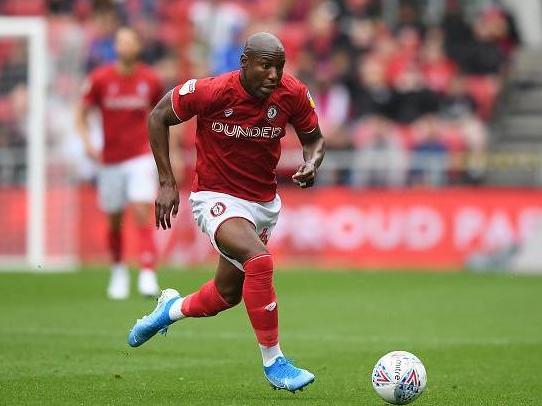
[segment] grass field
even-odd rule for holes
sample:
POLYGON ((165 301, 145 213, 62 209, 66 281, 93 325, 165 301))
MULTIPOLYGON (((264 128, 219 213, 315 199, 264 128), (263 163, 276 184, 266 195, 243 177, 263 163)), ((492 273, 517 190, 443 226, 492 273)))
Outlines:
MULTIPOLYGON (((370 374, 376 360, 389 350, 402 349, 418 354, 428 370, 428 388, 415 405, 542 405, 540 374, 542 358, 542 278, 499 275, 323 272, 297 271, 279 273, 276 280, 279 296, 283 350, 300 365, 314 371, 318 380, 305 391, 295 394, 270 389, 263 377, 259 353, 243 307, 238 307, 212 319, 187 320, 174 325, 166 337, 157 337, 141 348, 132 349, 126 345, 126 335, 136 317, 151 309, 155 302, 135 296, 125 302, 112 302, 103 298, 108 274, 97 269, 72 274, 0 274, 0 404, 103 405, 169 404, 184 405, 271 405, 275 404, 310 405, 383 405, 371 387, 370 374)), ((169 272, 162 273, 162 286, 178 287, 182 292, 191 292, 211 275, 204 271, 169 272)))

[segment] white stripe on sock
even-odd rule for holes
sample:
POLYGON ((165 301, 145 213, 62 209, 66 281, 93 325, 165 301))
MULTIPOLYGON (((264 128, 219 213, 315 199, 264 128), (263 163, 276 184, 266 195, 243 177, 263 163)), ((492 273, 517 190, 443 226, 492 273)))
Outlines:
POLYGON ((261 351, 263 363, 265 367, 268 367, 272 365, 278 357, 283 356, 280 346, 281 345, 277 343, 276 345, 271 347, 267 347, 262 345, 259 345, 261 351))
POLYGON ((182 313, 181 311, 182 303, 184 299, 185 298, 178 298, 171 306, 169 310, 169 316, 171 320, 175 321, 185 317, 182 313))

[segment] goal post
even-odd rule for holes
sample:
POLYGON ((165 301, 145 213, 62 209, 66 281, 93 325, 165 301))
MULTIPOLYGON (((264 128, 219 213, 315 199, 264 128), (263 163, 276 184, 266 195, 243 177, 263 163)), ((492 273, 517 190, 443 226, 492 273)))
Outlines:
MULTIPOLYGON (((13 70, 17 75, 22 74, 26 79, 26 83, 21 86, 26 90, 21 94, 26 95, 26 112, 16 125, 21 128, 25 141, 23 146, 11 147, 9 140, 10 134, 7 130, 7 141, 0 148, 5 156, 11 156, 18 168, 22 168, 23 174, 18 181, 6 173, 14 173, 13 168, 7 168, 7 159, 0 163, 0 170, 4 170, 4 175, 0 180, 0 201, 5 203, 4 211, 18 204, 26 206, 26 212, 19 208, 18 212, 24 213, 18 219, 6 218, 5 222, 10 221, 9 227, 3 227, 0 219, 0 270, 11 270, 20 269, 33 271, 70 269, 67 265, 74 263, 70 256, 55 257, 47 252, 46 212, 47 168, 46 133, 47 129, 46 114, 48 72, 47 23, 45 18, 37 17, 0 17, 0 43, 6 49, 12 49, 14 44, 26 49, 26 74, 13 70), (10 239, 14 237, 13 233, 25 235, 19 241, 10 243, 10 239), (14 202, 18 190, 20 198, 14 202)), ((3 89, 10 88, 8 81, 13 80, 7 75, 2 75, 2 69, 13 64, 10 60, 11 54, 7 51, 0 57, 0 82, 4 81, 3 89)), ((4 103, 6 109, 10 111, 10 102, 14 97, 11 93, 0 94, 0 103, 4 103)), ((11 216, 9 212, 2 212, 1 216, 11 216)), ((4 118, 7 122, 10 118, 8 112, 4 118)), ((9 128, 12 125, 8 122, 5 126, 9 128)))

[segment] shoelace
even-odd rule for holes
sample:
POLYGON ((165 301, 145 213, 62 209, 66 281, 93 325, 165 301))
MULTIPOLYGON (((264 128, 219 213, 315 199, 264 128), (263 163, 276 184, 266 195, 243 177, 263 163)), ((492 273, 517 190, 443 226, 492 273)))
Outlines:
POLYGON ((296 376, 299 371, 298 368, 293 365, 293 360, 283 357, 282 357, 277 360, 277 364, 279 368, 280 373, 278 374, 284 377, 291 377, 295 374, 296 376))

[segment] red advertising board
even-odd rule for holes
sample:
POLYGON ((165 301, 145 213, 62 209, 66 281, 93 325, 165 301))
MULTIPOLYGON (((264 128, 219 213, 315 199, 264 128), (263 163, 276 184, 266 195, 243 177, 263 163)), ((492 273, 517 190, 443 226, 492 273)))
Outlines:
MULTIPOLYGON (((321 188, 312 190, 287 189, 281 192, 283 207, 279 221, 268 244, 280 267, 291 263, 334 267, 397 268, 438 270, 447 269, 459 269, 472 254, 490 252, 528 239, 533 232, 537 219, 542 219, 542 191, 533 189, 422 189, 369 191, 340 188, 321 188)), ((105 217, 96 208, 95 189, 85 186, 79 190, 77 202, 78 210, 48 209, 47 245, 58 252, 69 236, 62 235, 51 221, 74 221, 78 232, 77 256, 84 262, 107 261, 105 217), (75 217, 63 219, 61 214, 69 212, 75 217)), ((163 264, 192 264, 217 260, 207 238, 196 228, 186 198, 188 193, 182 193, 182 207, 171 231, 156 231, 156 240, 163 264)), ((24 241, 24 195, 18 191, 7 192, 4 188, 1 194, 5 218, 10 220, 2 233, 11 243, 24 241)), ((125 242, 127 255, 135 259, 136 234, 129 215, 126 222, 125 242)), ((62 201, 53 197, 59 191, 49 191, 49 200, 62 201)))
POLYGON ((364 267, 407 268, 425 268, 430 269, 461 268, 472 253, 488 253, 524 241, 533 231, 537 219, 542 217, 542 191, 513 189, 452 189, 384 191, 357 191, 349 189, 320 189, 310 193, 294 191, 283 195, 284 205, 281 221, 272 239, 274 249, 282 258, 287 259, 300 255, 327 265, 339 264, 364 267))

